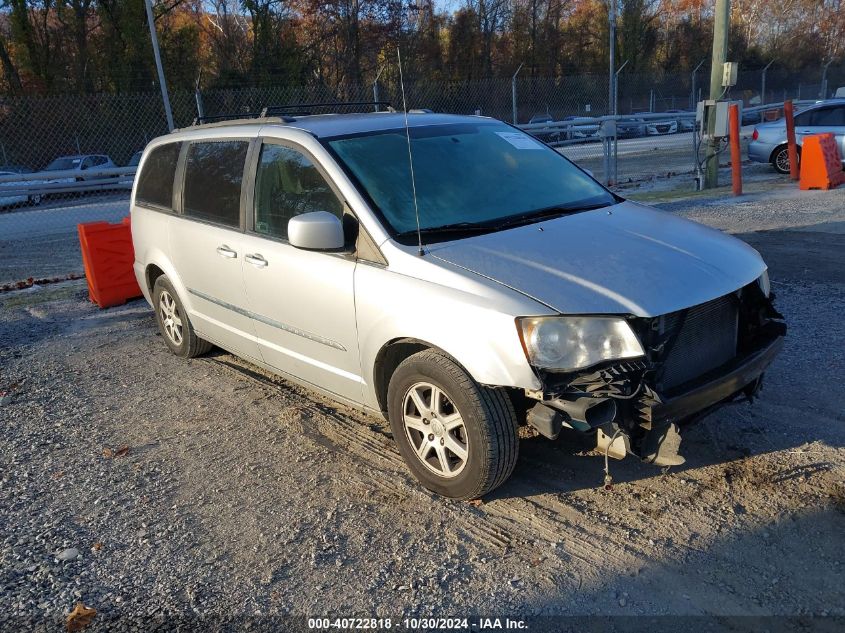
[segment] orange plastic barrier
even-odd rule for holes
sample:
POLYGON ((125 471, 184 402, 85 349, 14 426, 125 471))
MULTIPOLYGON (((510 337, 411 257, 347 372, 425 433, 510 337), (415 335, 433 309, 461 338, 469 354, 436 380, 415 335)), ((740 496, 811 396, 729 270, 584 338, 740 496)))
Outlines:
POLYGON ((89 298, 101 308, 105 308, 123 304, 129 299, 141 296, 141 292, 133 271, 134 253, 131 236, 130 218, 126 217, 121 223, 115 224, 101 222, 78 224, 78 230, 84 266, 89 292, 89 298))
POLYGON ((829 133, 804 137, 802 148, 800 164, 800 189, 804 190, 815 189, 832 189, 845 182, 845 175, 834 135, 829 133))

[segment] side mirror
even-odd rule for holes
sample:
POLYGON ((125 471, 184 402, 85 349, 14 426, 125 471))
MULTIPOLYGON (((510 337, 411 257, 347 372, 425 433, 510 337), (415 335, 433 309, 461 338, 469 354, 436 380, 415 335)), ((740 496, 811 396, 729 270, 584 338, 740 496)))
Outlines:
POLYGON ((296 216, 290 219, 288 223, 288 240, 291 245, 298 248, 310 250, 338 250, 344 247, 344 234, 341 221, 337 216, 325 211, 315 211, 296 216))

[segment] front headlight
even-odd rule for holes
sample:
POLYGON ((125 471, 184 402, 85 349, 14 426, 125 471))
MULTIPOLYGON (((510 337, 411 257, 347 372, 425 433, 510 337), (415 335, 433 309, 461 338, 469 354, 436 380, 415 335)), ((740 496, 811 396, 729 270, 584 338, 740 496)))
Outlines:
POLYGON ((527 317, 517 319, 517 325, 529 362, 536 368, 564 371, 584 368, 602 361, 638 357, 644 354, 641 344, 625 320, 612 317, 527 317))
POLYGON ((758 284, 764 296, 768 298, 771 290, 769 277, 768 270, 765 270, 762 275, 758 279, 758 284))

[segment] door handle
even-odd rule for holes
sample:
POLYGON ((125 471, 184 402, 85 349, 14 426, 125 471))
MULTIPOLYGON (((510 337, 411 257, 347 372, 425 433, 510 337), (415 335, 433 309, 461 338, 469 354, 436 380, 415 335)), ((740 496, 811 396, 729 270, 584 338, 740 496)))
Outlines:
POLYGON ((264 268, 268 266, 268 262, 264 259, 262 255, 255 253, 257 254, 249 254, 245 255, 245 262, 249 263, 258 268, 264 268))
POLYGON ((231 249, 225 244, 220 246, 216 249, 217 253, 222 257, 232 259, 237 257, 237 252, 231 249))

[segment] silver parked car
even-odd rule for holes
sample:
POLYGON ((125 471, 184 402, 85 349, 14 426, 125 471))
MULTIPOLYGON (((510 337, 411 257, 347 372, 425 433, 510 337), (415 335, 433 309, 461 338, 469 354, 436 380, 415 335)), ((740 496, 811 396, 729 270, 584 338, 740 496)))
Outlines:
POLYGON ((604 452, 620 459, 627 453, 657 465, 680 464, 678 422, 736 397, 752 397, 760 387, 763 373, 780 349, 786 327, 773 306, 765 263, 752 247, 716 230, 619 198, 554 150, 516 128, 489 118, 427 114, 403 114, 381 113, 251 119, 196 126, 153 140, 143 153, 131 200, 135 274, 171 352, 192 358, 217 345, 260 366, 343 402, 386 417, 409 470, 428 488, 451 498, 474 499, 501 485, 512 473, 518 454, 518 426, 529 425, 552 440, 566 427, 589 435, 604 452))
MULTIPOLYGON (((804 136, 826 133, 834 133, 840 154, 845 165, 845 99, 832 99, 809 106, 794 116, 796 143, 799 148, 799 159, 804 136)), ((789 162, 785 119, 782 118, 772 122, 758 124, 755 128, 748 149, 749 159, 756 162, 771 163, 777 171, 784 174, 789 173, 789 162)))
POLYGON ((47 181, 53 183, 69 182, 85 180, 86 176, 83 172, 88 170, 113 168, 117 166, 108 155, 88 154, 58 157, 52 161, 45 167, 43 171, 67 171, 78 172, 78 174, 73 176, 66 176, 47 181))

